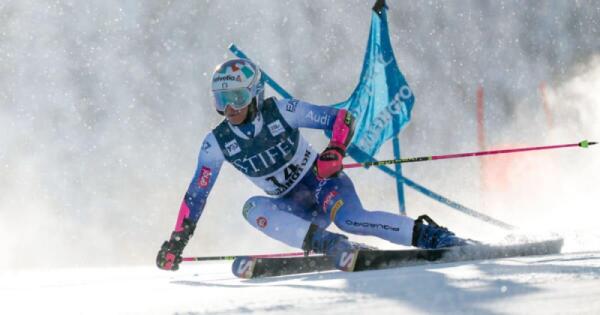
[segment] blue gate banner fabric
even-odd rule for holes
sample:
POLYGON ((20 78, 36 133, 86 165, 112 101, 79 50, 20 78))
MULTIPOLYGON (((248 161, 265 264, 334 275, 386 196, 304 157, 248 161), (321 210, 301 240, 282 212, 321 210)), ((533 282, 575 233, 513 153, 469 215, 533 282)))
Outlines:
POLYGON ((349 152, 350 156, 359 162, 364 162, 372 159, 379 150, 382 144, 400 132, 402 128, 410 119, 415 98, 398 66, 394 56, 389 37, 386 13, 385 9, 378 12, 372 11, 371 28, 359 83, 348 100, 331 106, 346 109, 353 113, 357 119, 355 133, 349 152))

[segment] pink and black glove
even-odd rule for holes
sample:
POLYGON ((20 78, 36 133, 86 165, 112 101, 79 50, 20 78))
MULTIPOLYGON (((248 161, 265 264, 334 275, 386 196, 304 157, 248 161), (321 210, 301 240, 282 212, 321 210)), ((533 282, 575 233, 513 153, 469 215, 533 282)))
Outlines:
POLYGON ((328 178, 337 176, 343 170, 343 166, 342 161, 345 155, 345 151, 342 148, 330 146, 325 149, 319 156, 316 162, 316 169, 317 177, 322 180, 328 178))
POLYGON ((354 118, 351 113, 344 109, 340 109, 337 114, 332 131, 331 141, 327 147, 319 156, 316 162, 315 167, 317 178, 321 180, 339 175, 343 169, 342 161, 346 154, 346 150, 352 138, 354 130, 354 118))
POLYGON ((159 250, 156 261, 158 268, 165 270, 177 271, 182 260, 181 255, 190 238, 193 234, 195 227, 195 223, 188 219, 183 219, 183 230, 172 232, 170 240, 164 242, 159 250))

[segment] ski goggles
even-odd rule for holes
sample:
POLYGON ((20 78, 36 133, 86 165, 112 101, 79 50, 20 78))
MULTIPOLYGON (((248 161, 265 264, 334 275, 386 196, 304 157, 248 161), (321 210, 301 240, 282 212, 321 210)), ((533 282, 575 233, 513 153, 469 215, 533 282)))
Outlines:
POLYGON ((252 100, 252 94, 248 88, 240 88, 236 89, 219 91, 214 92, 214 95, 216 107, 218 112, 224 112, 227 106, 231 106, 233 109, 238 110, 242 109, 250 104, 252 100))

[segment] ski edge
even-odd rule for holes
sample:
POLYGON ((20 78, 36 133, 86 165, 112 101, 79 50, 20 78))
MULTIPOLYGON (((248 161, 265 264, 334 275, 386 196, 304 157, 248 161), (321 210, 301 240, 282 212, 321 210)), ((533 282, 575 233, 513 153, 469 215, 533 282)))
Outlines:
POLYGON ((485 244, 477 245, 473 245, 436 249, 414 250, 415 251, 398 250, 374 252, 359 252, 357 255, 355 265, 353 269, 348 271, 356 272, 363 271, 407 267, 419 265, 432 264, 437 264, 483 260, 533 256, 557 254, 561 252, 564 241, 563 237, 549 240, 518 244, 502 245, 485 244))
POLYGON ((438 264, 481 260, 556 254, 560 254, 564 242, 562 238, 520 244, 504 245, 483 244, 483 245, 436 249, 395 250, 356 251, 342 256, 336 268, 336 263, 332 257, 322 256, 263 258, 244 256, 237 257, 232 264, 232 271, 235 276, 244 279, 252 279, 319 272, 323 271, 338 270, 349 272, 355 272, 406 267, 430 264, 438 264), (377 263, 376 259, 382 260, 377 263))

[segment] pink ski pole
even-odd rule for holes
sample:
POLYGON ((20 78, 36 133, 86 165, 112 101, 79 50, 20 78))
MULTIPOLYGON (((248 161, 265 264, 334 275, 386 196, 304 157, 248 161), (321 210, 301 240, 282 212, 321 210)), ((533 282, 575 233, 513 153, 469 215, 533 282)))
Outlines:
POLYGON ((578 143, 544 146, 531 147, 508 149, 463 153, 443 155, 438 155, 418 157, 387 160, 358 163, 351 163, 342 165, 345 169, 350 168, 376 166, 404 163, 429 161, 433 160, 452 159, 457 158, 481 156, 499 154, 504 154, 531 151, 554 149, 572 147, 588 148, 589 146, 597 144, 597 142, 591 142, 587 140, 584 140, 578 143))

